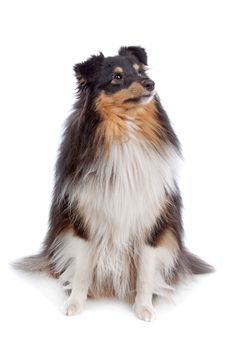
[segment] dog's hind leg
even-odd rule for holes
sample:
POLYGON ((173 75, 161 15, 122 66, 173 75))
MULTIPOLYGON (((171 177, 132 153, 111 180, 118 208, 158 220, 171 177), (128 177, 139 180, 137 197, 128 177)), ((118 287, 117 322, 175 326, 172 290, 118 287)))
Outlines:
POLYGON ((70 245, 75 252, 71 263, 73 264, 74 273, 71 284, 72 284, 72 289, 69 297, 62 307, 62 311, 65 315, 70 316, 81 312, 85 304, 87 298, 88 290, 90 286, 92 278, 93 272, 93 265, 92 256, 90 250, 90 243, 82 238, 76 236, 72 236, 68 238, 70 241, 66 244, 70 245))

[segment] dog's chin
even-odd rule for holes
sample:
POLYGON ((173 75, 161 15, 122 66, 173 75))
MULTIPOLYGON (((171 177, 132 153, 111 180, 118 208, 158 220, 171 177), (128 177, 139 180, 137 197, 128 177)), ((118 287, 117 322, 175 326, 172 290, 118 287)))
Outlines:
POLYGON ((144 104, 144 105, 149 103, 153 100, 154 96, 154 92, 149 95, 145 96, 143 96, 141 97, 139 102, 140 104, 144 104))
POLYGON ((153 99, 155 93, 153 92, 149 93, 151 94, 147 94, 137 97, 128 99, 123 102, 128 103, 142 104, 145 105, 151 102, 153 99))

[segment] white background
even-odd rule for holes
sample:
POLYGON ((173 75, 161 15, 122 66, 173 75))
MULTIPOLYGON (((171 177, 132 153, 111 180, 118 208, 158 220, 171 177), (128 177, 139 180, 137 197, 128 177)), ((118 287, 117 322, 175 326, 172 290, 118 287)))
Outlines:
POLYGON ((0 130, 1 172, 1 254, 1 349, 62 349, 67 348, 128 349, 148 347, 158 349, 232 349, 232 234, 232 212, 233 194, 232 183, 233 119, 232 96, 233 74, 232 35, 233 31, 231 1, 119 1, 13 1, 1 1, 0 16, 0 60, 0 108, 1 126, 0 130), (200 278, 194 283, 188 283, 174 297, 173 302, 158 302, 156 308, 156 320, 150 324, 137 320, 127 305, 111 300, 88 301, 84 314, 69 318, 61 315, 58 308, 66 298, 55 282, 44 277, 26 277, 11 270, 7 263, 17 258, 37 251, 45 235, 53 183, 53 171, 63 122, 70 112, 75 96, 75 81, 72 69, 73 65, 100 51, 107 55, 115 55, 120 45, 141 45, 147 49, 151 68, 150 75, 155 81, 158 92, 183 146, 184 162, 180 184, 184 201, 184 222, 187 244, 191 250, 215 266, 217 270, 215 274, 200 278))

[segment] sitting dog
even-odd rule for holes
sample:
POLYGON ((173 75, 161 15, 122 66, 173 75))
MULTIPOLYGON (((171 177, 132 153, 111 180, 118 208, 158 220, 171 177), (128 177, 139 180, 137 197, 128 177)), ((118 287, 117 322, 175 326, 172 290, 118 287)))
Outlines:
POLYGON ((118 55, 113 57, 106 57, 101 53, 90 58, 86 61, 75 65, 74 69, 78 84, 78 98, 73 111, 67 121, 56 166, 55 185, 51 208, 49 229, 40 253, 16 263, 16 267, 31 271, 46 271, 51 275, 59 279, 69 295, 63 309, 64 315, 74 315, 82 310, 87 297, 114 296, 132 303, 137 317, 148 322, 153 318, 153 295, 165 295, 171 291, 179 280, 186 275, 212 272, 212 267, 188 251, 184 245, 181 213, 182 203, 177 183, 177 169, 181 154, 180 145, 167 116, 154 89, 154 82, 147 76, 147 55, 145 49, 135 46, 120 48, 118 55))

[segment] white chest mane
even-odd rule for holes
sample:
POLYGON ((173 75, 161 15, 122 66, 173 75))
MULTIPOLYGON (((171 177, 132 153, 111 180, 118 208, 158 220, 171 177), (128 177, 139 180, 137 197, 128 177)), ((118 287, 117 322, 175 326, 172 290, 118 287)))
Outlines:
MULTIPOLYGON (((178 159, 177 152, 171 147, 167 147, 162 156, 147 143, 130 137, 126 142, 113 144, 108 157, 93 165, 84 178, 76 184, 67 186, 66 190, 73 205, 76 205, 88 230, 91 254, 95 263, 95 281, 93 289, 98 290, 107 280, 117 293, 118 297, 123 297, 130 289, 130 258, 137 259, 138 253, 144 244, 145 235, 154 225, 161 212, 166 194, 175 191, 176 164, 178 159)), ((69 258, 76 257, 74 238, 67 236, 70 243, 62 254, 62 267, 69 258)))
POLYGON ((162 204, 165 197, 165 192, 170 193, 175 190, 176 163, 178 158, 177 154, 172 147, 167 147, 162 155, 160 154, 147 143, 137 139, 131 138, 123 143, 114 143, 111 148, 109 156, 93 166, 80 183, 72 189, 70 196, 71 200, 77 202, 85 221, 94 236, 97 230, 101 236, 106 234, 121 245, 128 242, 131 236, 140 235, 142 231, 150 229, 159 215, 162 204))

